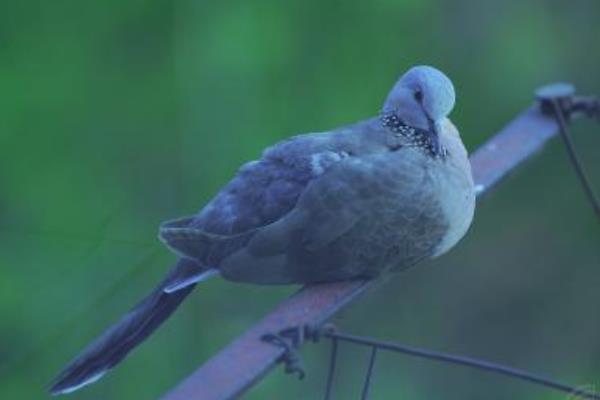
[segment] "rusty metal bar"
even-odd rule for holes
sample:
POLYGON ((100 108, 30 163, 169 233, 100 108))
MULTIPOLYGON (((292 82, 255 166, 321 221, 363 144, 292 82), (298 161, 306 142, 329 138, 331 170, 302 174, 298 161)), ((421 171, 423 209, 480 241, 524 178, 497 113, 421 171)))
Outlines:
MULTIPOLYGON (((338 283, 307 286, 281 303, 270 313, 207 362, 162 398, 166 400, 224 400, 238 397, 265 375, 277 362, 284 352, 282 348, 261 342, 260 337, 266 333, 278 332, 286 328, 308 324, 313 325, 320 325, 374 284, 368 281, 347 281, 338 283)), ((488 191, 510 172, 535 153, 540 150, 547 141, 558 134, 558 125, 552 117, 542 114, 538 106, 532 106, 518 116, 501 131, 476 150, 471 156, 471 160, 478 196, 488 191)))

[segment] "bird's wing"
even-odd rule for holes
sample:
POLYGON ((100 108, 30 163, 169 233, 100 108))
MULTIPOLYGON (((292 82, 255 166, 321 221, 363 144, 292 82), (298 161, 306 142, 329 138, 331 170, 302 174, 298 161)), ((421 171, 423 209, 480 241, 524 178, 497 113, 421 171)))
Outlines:
POLYGON ((338 240, 352 234, 359 225, 370 231, 377 230, 381 221, 377 218, 370 218, 374 209, 389 206, 386 202, 400 197, 397 192, 404 191, 407 198, 411 198, 410 191, 417 191, 424 178, 424 170, 408 167, 416 165, 411 159, 415 152, 400 150, 396 152, 389 151, 358 156, 350 156, 330 167, 325 173, 311 181, 301 195, 295 207, 282 218, 273 223, 258 229, 240 249, 224 258, 218 267, 227 279, 267 284, 296 283, 305 283, 313 281, 338 280, 358 276, 361 272, 356 269, 365 267, 358 265, 347 266, 345 261, 355 262, 351 255, 356 250, 333 244, 338 240))
POLYGON ((267 149, 259 160, 250 162, 241 167, 237 174, 199 214, 193 217, 167 222, 161 226, 160 235, 161 239, 178 254, 193 258, 207 265, 215 260, 214 254, 208 259, 208 254, 214 252, 214 244, 227 242, 226 251, 233 251, 235 247, 245 245, 248 235, 252 235, 263 227, 270 225, 282 219, 294 209, 298 200, 312 181, 317 180, 336 164, 350 158, 356 145, 354 137, 360 132, 354 130, 347 130, 343 133, 329 132, 300 135, 279 143, 267 149))
POLYGON ((284 217, 274 223, 260 229, 248 243, 249 249, 257 255, 271 255, 284 251, 289 245, 290 240, 301 240, 302 246, 309 250, 314 251, 327 245, 351 228, 365 211, 364 203, 375 194, 371 185, 371 167, 370 162, 365 160, 374 156, 365 157, 349 156, 309 183, 301 195, 294 209, 284 217), (296 235, 299 231, 303 232, 300 236, 296 235))

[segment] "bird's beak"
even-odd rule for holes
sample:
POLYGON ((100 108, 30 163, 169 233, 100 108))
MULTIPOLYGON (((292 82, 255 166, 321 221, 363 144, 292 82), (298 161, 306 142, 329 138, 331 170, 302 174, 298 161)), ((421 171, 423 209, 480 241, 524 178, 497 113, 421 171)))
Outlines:
POLYGON ((432 151, 435 156, 441 155, 441 146, 440 142, 439 135, 441 128, 440 124, 434 121, 430 118, 428 118, 429 126, 429 131, 430 139, 432 147, 432 151))

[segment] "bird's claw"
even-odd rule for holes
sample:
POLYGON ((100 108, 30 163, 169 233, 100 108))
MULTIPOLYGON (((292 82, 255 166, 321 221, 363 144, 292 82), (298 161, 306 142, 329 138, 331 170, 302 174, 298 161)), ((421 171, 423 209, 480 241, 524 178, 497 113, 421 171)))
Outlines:
POLYGON ((303 379, 306 375, 301 357, 298 351, 302 344, 306 341, 318 342, 321 336, 322 332, 333 330, 328 324, 323 328, 306 325, 302 325, 284 329, 276 333, 268 333, 261 336, 261 341, 281 347, 284 351, 279 361, 285 364, 284 371, 288 374, 297 374, 299 379, 303 379))

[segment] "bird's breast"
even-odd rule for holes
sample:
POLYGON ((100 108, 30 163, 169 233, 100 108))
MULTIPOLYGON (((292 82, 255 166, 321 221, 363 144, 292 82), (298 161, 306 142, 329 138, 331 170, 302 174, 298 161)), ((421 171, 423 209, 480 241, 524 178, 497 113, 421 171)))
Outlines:
POLYGON ((388 249, 388 263, 399 269, 409 266, 424 258, 435 257, 444 253, 454 246, 466 233, 473 218, 475 203, 474 185, 467 153, 461 142, 459 147, 450 146, 447 158, 432 158, 420 153, 398 155, 398 162, 391 165, 393 172, 388 177, 389 191, 385 201, 373 210, 377 218, 382 222, 375 235, 388 249), (405 161, 411 158, 409 167, 405 161), (408 178, 407 171, 412 175, 408 178))
POLYGON ((448 227, 435 251, 434 256, 438 256, 446 252, 454 246, 466 233, 473 219, 475 204, 475 195, 474 186, 470 164, 465 151, 450 153, 447 160, 440 162, 440 164, 434 171, 432 175, 433 179, 433 183, 442 211, 443 218, 447 221, 448 227))
POLYGON ((363 265, 369 265, 367 275, 376 275, 384 270, 400 270, 408 267, 423 259, 432 256, 450 228, 441 203, 441 196, 438 187, 439 164, 417 148, 404 148, 373 160, 369 170, 372 181, 368 191, 363 191, 369 199, 365 204, 367 210, 364 217, 348 237, 349 243, 347 247, 363 265))

